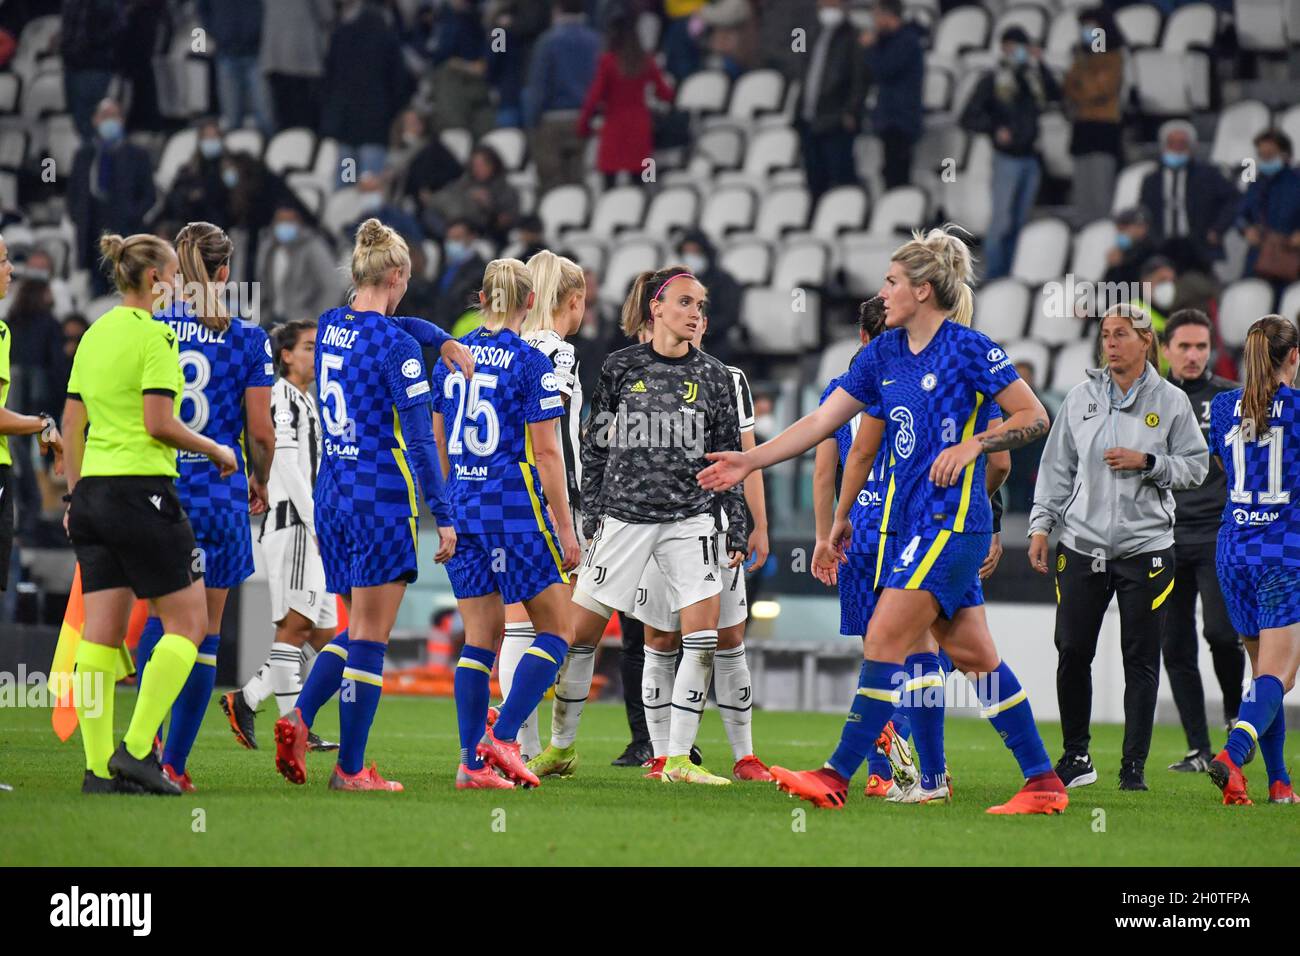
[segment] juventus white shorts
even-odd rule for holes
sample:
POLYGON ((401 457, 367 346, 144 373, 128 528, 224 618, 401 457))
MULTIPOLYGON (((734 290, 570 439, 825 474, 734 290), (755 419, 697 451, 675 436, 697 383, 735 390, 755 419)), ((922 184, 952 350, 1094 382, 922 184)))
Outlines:
MULTIPOLYGON (((680 613, 669 606, 668 599, 669 590, 658 565, 652 561, 648 565, 638 588, 632 616, 658 631, 673 632, 680 630, 680 613)), ((746 622, 748 615, 748 608, 744 564, 728 569, 723 560, 718 629, 727 628, 746 622)), ((717 534, 718 553, 721 559, 727 555, 725 534, 717 534)))
POLYGON ((576 591, 608 607, 634 615, 637 593, 648 567, 655 566, 660 575, 666 608, 674 612, 720 593, 723 583, 713 517, 707 513, 671 523, 657 524, 627 523, 607 515, 601 519, 588 556, 579 569, 576 591))
POLYGON ((289 610, 297 611, 319 628, 333 628, 337 626, 337 602, 335 596, 326 591, 324 569, 316 542, 306 526, 300 524, 268 532, 262 536, 261 543, 267 566, 273 621, 277 623, 285 618, 289 610))

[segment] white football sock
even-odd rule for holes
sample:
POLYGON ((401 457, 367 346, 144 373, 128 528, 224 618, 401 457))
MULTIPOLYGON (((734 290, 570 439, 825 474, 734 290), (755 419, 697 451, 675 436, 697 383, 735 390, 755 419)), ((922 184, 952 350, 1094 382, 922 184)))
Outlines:
POLYGON ((268 658, 249 681, 245 684, 242 690, 246 704, 255 712, 262 702, 272 694, 272 688, 269 674, 270 670, 270 663, 268 658))
POLYGON ((557 677, 553 707, 552 730, 552 745, 558 748, 572 747, 575 742, 581 717, 590 692, 594 672, 595 646, 574 645, 570 648, 562 667, 557 677))
POLYGON ((717 643, 717 630, 704 630, 682 635, 683 656, 675 682, 672 698, 672 709, 668 757, 688 756, 696 738, 706 701, 717 643))
MULTIPOLYGON (((498 674, 503 701, 509 694, 516 670, 524 654, 536 638, 535 627, 529 622, 507 622, 498 658, 498 674)), ((522 754, 530 758, 538 755, 541 751, 537 714, 535 709, 521 725, 516 739, 522 754)))
POLYGON ((269 679, 272 690, 275 695, 280 716, 284 716, 294 708, 296 700, 301 690, 301 676, 302 656, 300 648, 290 644, 277 642, 271 645, 269 661, 269 679))
POLYGON ((753 754, 752 731, 752 682, 743 644, 732 649, 716 651, 714 662, 714 690, 724 728, 733 751, 734 761, 753 754))
POLYGON ((308 674, 319 652, 312 647, 309 642, 301 647, 302 664, 300 668, 300 680, 305 681, 308 674))
POLYGON ((642 698, 646 722, 654 757, 667 757, 672 708, 677 651, 660 652, 647 646, 645 650, 642 683, 642 698))

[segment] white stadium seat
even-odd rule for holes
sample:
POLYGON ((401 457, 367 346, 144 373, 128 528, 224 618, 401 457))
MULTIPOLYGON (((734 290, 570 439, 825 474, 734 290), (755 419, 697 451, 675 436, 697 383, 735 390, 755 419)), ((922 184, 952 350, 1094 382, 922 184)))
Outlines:
POLYGON ((1050 345, 1062 345, 1078 340, 1084 331, 1085 321, 1074 314, 1074 303, 1066 301, 1069 284, 1064 277, 1057 277, 1040 288, 1033 297, 1028 337, 1050 345))
POLYGON ((705 130, 695 139, 691 156, 706 158, 711 170, 734 169, 739 167, 745 155, 745 134, 739 127, 727 124, 721 124, 705 130))
POLYGON ((224 146, 227 152, 236 153, 244 153, 256 158, 261 158, 264 146, 264 136, 259 130, 242 128, 229 131, 223 136, 224 146))
POLYGON ((629 287, 638 273, 662 267, 662 252, 659 243, 644 239, 637 239, 619 244, 610 255, 602 282, 601 296, 608 301, 621 302, 627 295, 629 287))
POLYGON ((1166 51, 1162 49, 1138 49, 1133 53, 1134 81, 1140 109, 1151 117, 1184 116, 1198 108, 1206 96, 1205 77, 1208 73, 1208 62, 1203 56, 1166 51))
POLYGON ((1159 8, 1151 4, 1136 4, 1121 8, 1115 12, 1115 20, 1127 44, 1133 48, 1156 47, 1162 23, 1162 14, 1159 8))
POLYGON ((0 169, 17 171, 23 167, 26 158, 29 136, 25 130, 17 128, 0 129, 0 169))
POLYGON ((726 109, 731 83, 727 74, 721 70, 702 70, 691 74, 683 81, 677 93, 674 105, 677 109, 694 114, 721 113, 726 109))
POLYGON ((479 140, 477 145, 491 147, 500 157, 507 172, 522 171, 527 151, 527 141, 523 131, 514 127, 499 127, 486 132, 479 140))
POLYGON ((304 128, 283 129, 274 136, 268 144, 265 152, 264 161, 268 168, 279 175, 291 170, 307 170, 311 168, 316 146, 316 135, 312 130, 304 128))
POLYGON ((562 250, 566 254, 570 254, 574 261, 586 269, 590 269, 598 275, 603 274, 607 255, 607 245, 593 236, 585 236, 575 233, 571 233, 565 236, 562 250))
POLYGON ((683 230, 693 228, 698 218, 700 203, 699 194, 695 188, 690 186, 673 186, 662 189, 656 193, 650 203, 642 230, 656 239, 667 239, 674 230, 683 230))
POLYGON ((329 196, 321 216, 322 224, 330 235, 331 239, 336 240, 347 227, 360 219, 363 211, 363 193, 356 187, 348 187, 337 190, 329 196))
POLYGON ((805 187, 786 187, 768 192, 763 195, 754 231, 759 238, 770 241, 776 241, 789 232, 801 230, 807 225, 811 207, 811 197, 805 187))
POLYGON ((934 33, 930 59, 942 62, 954 62, 963 50, 973 48, 984 48, 989 41, 990 14, 981 6, 957 6, 941 17, 934 33))
MULTIPOLYGON (((1296 104, 1285 110, 1276 120, 1277 127, 1291 138, 1294 148, 1300 148, 1294 144, 1300 144, 1300 104, 1296 104)), ((1295 5, 1300 8, 1300 0, 1296 0, 1295 5)), ((1296 39, 1300 42, 1300 36, 1296 39)))
POLYGON ((1287 49, 1287 37, 1285 29, 1278 29, 1285 21, 1285 11, 1286 3, 1282 0, 1234 0, 1234 21, 1239 46, 1244 50, 1268 53, 1281 53, 1287 49))
POLYGON ((1029 222, 1021 230, 1018 236, 1010 274, 1031 284, 1039 284, 1061 275, 1065 272, 1070 245, 1070 228, 1063 220, 1055 218, 1045 218, 1029 222))
POLYGON ((816 381, 820 383, 828 383, 840 375, 844 374, 860 347, 860 341, 857 337, 836 341, 826 346, 819 361, 816 381))
POLYGON ((1045 57, 1049 64, 1061 70, 1069 67, 1075 47, 1080 43, 1080 28, 1076 11, 1071 9, 1063 9, 1052 18, 1044 47, 1045 57))
POLYGON ((1017 339, 1023 335, 1027 319, 1031 296, 1030 289, 1021 281, 1009 277, 992 281, 982 286, 975 298, 974 328, 1000 343, 1017 339))
POLYGON ((1042 383, 1046 381, 1047 375, 1051 361, 1051 352, 1043 343, 1030 339, 1021 339, 1016 341, 1000 343, 1008 357, 1013 363, 1028 362, 1033 368, 1038 387, 1042 388, 1042 383))
POLYGON ((1065 393, 1085 380, 1088 369, 1097 367, 1095 341, 1091 338, 1063 346, 1057 353, 1054 360, 1049 390, 1060 393, 1065 393))
POLYGON ((1256 320, 1272 312, 1273 294, 1272 286, 1266 280, 1255 278, 1246 278, 1230 284, 1222 293, 1219 301, 1218 322, 1220 334, 1225 345, 1234 348, 1243 347, 1249 328, 1256 320))
POLYGON ((800 164, 800 147, 799 136, 793 128, 787 126, 760 129, 745 148, 742 168, 738 171, 723 173, 717 177, 717 184, 746 183, 760 190, 768 186, 776 172, 795 167, 800 164))
POLYGON ((953 71, 942 64, 926 64, 923 82, 923 109, 927 112, 943 112, 951 109, 956 83, 953 71))
POLYGON ((1115 190, 1111 213, 1116 214, 1139 203, 1142 180, 1157 168, 1157 164, 1151 160, 1146 160, 1130 164, 1122 169, 1116 179, 1115 190))
POLYGON ((1038 143, 1047 174, 1068 180, 1073 174, 1073 157, 1070 152, 1071 132, 1071 123, 1060 110, 1049 110, 1040 115, 1040 130, 1038 143))
POLYGON ((1116 229, 1112 219, 1101 219, 1090 223, 1078 232, 1075 238, 1071 263, 1069 271, 1078 279, 1084 281, 1101 281, 1107 269, 1106 256, 1115 243, 1116 229))
POLYGON ((993 149, 990 136, 981 133, 972 136, 964 164, 953 181, 941 183, 942 203, 950 219, 960 223, 976 235, 984 235, 987 231, 992 212, 991 201, 993 149))
POLYGON ((66 111, 63 72, 41 72, 25 84, 22 100, 22 111, 24 119, 28 121, 35 121, 51 114, 66 111))
POLYGON ((719 266, 743 285, 767 285, 771 274, 772 252, 767 243, 756 240, 742 240, 729 244, 719 257, 719 266))
POLYGON ((753 227, 757 203, 753 190, 743 186, 729 186, 716 191, 707 196, 700 220, 700 228, 716 243, 721 244, 728 232, 747 230, 753 227))
POLYGON ((830 265, 830 253, 825 244, 814 240, 785 245, 778 253, 771 284, 773 288, 790 289, 801 287, 820 287, 825 285, 830 265))
POLYGON ((639 226, 645 211, 646 199, 646 191, 640 184, 620 186, 607 190, 597 198, 589 229, 592 234, 599 239, 608 240, 614 237, 619 231, 633 229, 639 226))
POLYGON ((565 184, 550 189, 541 198, 538 204, 536 213, 543 223, 544 234, 549 241, 558 242, 564 230, 580 228, 586 225, 590 210, 590 197, 585 187, 575 184, 565 184))
POLYGON ((753 287, 746 289, 742 301, 741 316, 754 349, 761 354, 797 354, 817 345, 820 316, 820 296, 814 291, 753 287))
POLYGON ((1166 22, 1161 42, 1161 49, 1170 53, 1182 53, 1194 48, 1208 48, 1213 44, 1217 30, 1217 12, 1213 6, 1208 3, 1195 3, 1176 8, 1166 22))
POLYGON ((755 69, 744 73, 736 80, 727 109, 727 115, 732 122, 743 124, 753 123, 761 114, 781 111, 783 105, 786 83, 781 73, 774 69, 755 69))
POLYGON ((1229 174, 1233 177, 1239 177, 1242 169, 1242 159, 1254 156, 1253 137, 1270 126, 1270 111, 1266 105, 1256 100, 1243 100, 1224 107, 1217 120, 1210 158, 1210 162, 1230 167, 1229 174))
POLYGON ((1300 282, 1295 282, 1284 288, 1277 312, 1281 315, 1294 321, 1300 321, 1300 282))
POLYGON ((18 111, 22 83, 21 79, 16 73, 0 73, 0 114, 12 114, 18 111))
POLYGON ((886 191, 872 208, 868 232, 877 237, 900 237, 925 223, 927 211, 927 197, 923 190, 914 186, 902 186, 886 191))
POLYGON ((816 237, 830 241, 847 231, 861 229, 865 223, 869 204, 866 192, 857 186, 840 186, 824 192, 818 201, 809 231, 816 237))
POLYGON ((443 144, 462 166, 467 163, 473 146, 473 136, 470 130, 460 127, 441 130, 440 137, 443 144))
POLYGON ((877 293, 884 281, 893 252, 901 242, 900 238, 892 236, 881 237, 867 232, 847 233, 840 239, 840 261, 848 291, 855 296, 871 296, 877 293))
POLYGON ((177 131, 167 140, 155 170, 155 183, 160 191, 165 192, 170 188, 180 168, 190 160, 197 148, 197 130, 191 127, 177 131))

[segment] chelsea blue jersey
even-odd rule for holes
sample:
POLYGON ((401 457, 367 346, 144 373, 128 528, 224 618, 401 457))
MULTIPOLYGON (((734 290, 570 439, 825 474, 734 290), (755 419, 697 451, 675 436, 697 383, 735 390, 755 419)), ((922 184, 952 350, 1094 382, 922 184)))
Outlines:
POLYGON ((184 379, 179 419, 192 429, 233 450, 239 467, 228 479, 221 479, 218 468, 204 455, 180 450, 177 455, 177 491, 187 511, 248 511, 248 489, 243 442, 245 427, 244 395, 247 387, 271 387, 275 377, 268 335, 262 329, 234 318, 224 332, 211 329, 197 316, 187 315, 188 304, 177 300, 169 311, 155 317, 169 325, 177 337, 179 360, 184 379))
MULTIPOLYGON (((849 550, 856 552, 875 551, 879 531, 880 508, 883 501, 883 480, 887 462, 883 447, 873 464, 866 483, 860 491, 850 511, 849 517, 853 531, 849 550)), ((838 428, 834 436, 837 443, 840 466, 844 466, 860 422, 860 414, 838 428)), ((821 396, 819 404, 824 404, 827 399, 837 388, 841 387, 844 376, 840 376, 830 382, 821 396)))
POLYGON ((468 383, 460 370, 452 372, 440 364, 433 375, 434 409, 443 415, 450 470, 446 497, 453 510, 455 528, 459 533, 531 533, 545 527, 546 502, 534 458, 529 424, 562 417, 564 409, 560 385, 549 358, 509 329, 491 330, 480 328, 459 339, 475 356, 475 371, 468 383))
POLYGON ((926 526, 958 532, 992 532, 992 512, 985 486, 986 455, 982 454, 964 469, 955 486, 939 488, 929 479, 931 465, 943 450, 987 429, 990 418, 1002 416, 992 398, 1019 377, 1006 353, 984 334, 949 320, 944 322, 920 354, 912 354, 905 329, 892 329, 875 338, 856 356, 840 387, 866 405, 866 413, 885 421, 882 449, 892 455, 880 520, 881 532, 907 532, 926 526))
POLYGON ((1211 454, 1217 454, 1223 463, 1228 490, 1218 540, 1219 563, 1300 565, 1300 391, 1280 384, 1272 399, 1268 426, 1261 426, 1255 441, 1245 441, 1241 427, 1242 388, 1217 394, 1211 402, 1209 446, 1211 454))
POLYGON ((340 307, 323 313, 318 324, 315 359, 317 394, 323 433, 322 457, 314 492, 315 507, 385 517, 412 517, 417 515, 416 482, 406 453, 407 445, 397 413, 430 400, 430 388, 420 347, 414 338, 380 313, 340 307))

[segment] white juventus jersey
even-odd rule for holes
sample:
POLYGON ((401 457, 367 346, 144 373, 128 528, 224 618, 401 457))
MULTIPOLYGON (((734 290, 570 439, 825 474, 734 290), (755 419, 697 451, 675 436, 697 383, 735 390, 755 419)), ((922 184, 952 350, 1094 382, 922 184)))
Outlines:
POLYGON ((304 394, 282 377, 276 380, 272 388, 271 413, 275 428, 276 446, 268 488, 269 508, 267 519, 275 530, 301 520, 314 533, 314 509, 312 492, 320 459, 322 436, 314 396, 304 394))
POLYGON ((739 368, 732 366, 726 366, 732 376, 735 386, 738 419, 741 432, 752 431, 755 426, 755 417, 752 393, 745 374, 739 368))
POLYGON ((552 329, 526 334, 523 339, 547 356, 555 370, 560 392, 569 399, 564 415, 556 420, 566 473, 571 511, 576 515, 579 509, 581 484, 580 427, 583 397, 581 383, 578 376, 578 361, 573 346, 552 329))

